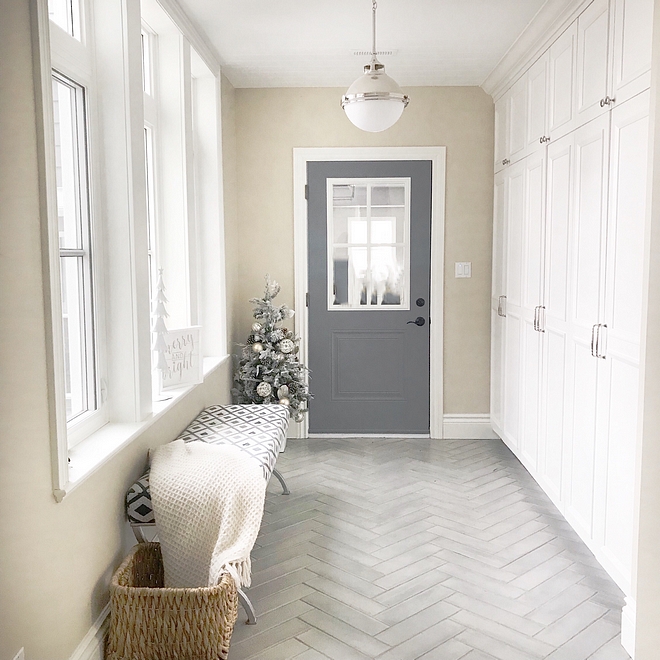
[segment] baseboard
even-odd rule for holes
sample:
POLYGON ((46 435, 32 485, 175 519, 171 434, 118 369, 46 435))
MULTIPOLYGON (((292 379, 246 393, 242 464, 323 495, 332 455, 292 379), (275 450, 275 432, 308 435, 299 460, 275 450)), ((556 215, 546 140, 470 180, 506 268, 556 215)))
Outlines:
POLYGON ((71 656, 69 660, 104 660, 104 643, 109 624, 110 605, 108 603, 71 656))
POLYGON ((621 632, 621 644, 626 651, 631 657, 634 660, 635 656, 635 640, 636 618, 636 605, 635 600, 630 597, 625 597, 625 603, 626 603, 622 611, 621 632))
POLYGON ((445 414, 443 417, 443 439, 496 439, 499 437, 493 430, 490 421, 490 414, 445 414))

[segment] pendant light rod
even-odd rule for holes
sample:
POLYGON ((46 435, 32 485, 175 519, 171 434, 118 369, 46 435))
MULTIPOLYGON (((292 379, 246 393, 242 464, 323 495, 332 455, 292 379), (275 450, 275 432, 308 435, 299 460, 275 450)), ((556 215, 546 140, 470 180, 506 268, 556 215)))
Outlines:
POLYGON ((372 0, 372 60, 376 60, 376 14, 377 4, 376 0, 372 0))

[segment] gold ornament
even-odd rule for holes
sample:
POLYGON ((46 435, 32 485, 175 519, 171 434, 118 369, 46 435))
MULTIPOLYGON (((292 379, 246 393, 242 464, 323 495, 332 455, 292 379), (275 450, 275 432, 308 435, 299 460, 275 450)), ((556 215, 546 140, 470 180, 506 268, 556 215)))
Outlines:
POLYGON ((290 401, 288 398, 284 397, 283 397, 279 399, 279 402, 281 405, 288 406, 290 405, 290 401))
POLYGON ((259 353, 263 351, 263 346, 262 344, 257 342, 252 345, 252 349, 255 353, 259 353))

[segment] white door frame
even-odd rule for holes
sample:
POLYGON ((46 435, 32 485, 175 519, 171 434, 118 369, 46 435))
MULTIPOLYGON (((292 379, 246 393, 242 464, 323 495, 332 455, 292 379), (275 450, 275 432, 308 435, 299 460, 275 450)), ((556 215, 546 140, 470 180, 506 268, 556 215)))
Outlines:
MULTIPOLYGON (((295 331, 300 337, 301 360, 308 365, 308 315, 306 303, 308 268, 307 203, 305 197, 305 186, 307 182, 307 163, 313 161, 374 161, 423 160, 432 162, 431 263, 431 273, 429 311, 432 321, 430 328, 430 438, 443 438, 443 328, 444 306, 444 243, 445 207, 446 147, 373 147, 339 148, 293 148, 294 210, 294 257, 295 279, 295 331)), ((308 438, 308 415, 298 428, 298 437, 308 438)))

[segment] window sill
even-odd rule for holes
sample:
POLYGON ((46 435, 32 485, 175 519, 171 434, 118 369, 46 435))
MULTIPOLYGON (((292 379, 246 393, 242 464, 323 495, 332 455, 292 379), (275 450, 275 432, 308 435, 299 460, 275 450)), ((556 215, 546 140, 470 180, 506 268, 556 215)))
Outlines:
MULTIPOLYGON (((79 443, 69 451, 69 468, 68 481, 64 489, 58 489, 54 491, 55 498, 59 502, 120 451, 138 437, 163 416, 179 401, 199 385, 187 386, 167 392, 168 399, 163 401, 154 401, 152 414, 142 421, 133 423, 108 423, 79 443)), ((204 380, 229 360, 231 356, 204 358, 203 366, 204 380)))

